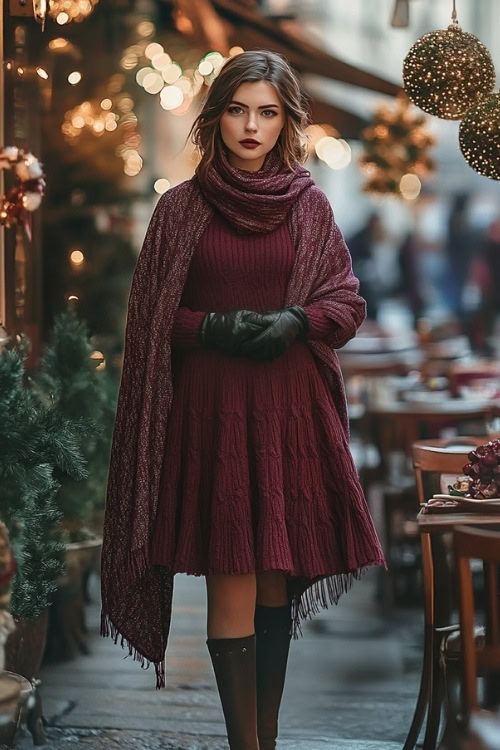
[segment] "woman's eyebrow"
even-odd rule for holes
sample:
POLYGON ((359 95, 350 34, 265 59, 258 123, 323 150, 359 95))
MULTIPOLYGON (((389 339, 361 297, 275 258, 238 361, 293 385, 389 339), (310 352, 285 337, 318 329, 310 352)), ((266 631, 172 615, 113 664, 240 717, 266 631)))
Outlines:
MULTIPOLYGON (((269 105, 264 105, 257 107, 260 109, 266 109, 272 107, 277 107, 280 105, 274 104, 267 104, 269 105)), ((232 99, 231 104, 237 104, 243 107, 248 108, 248 105, 247 105, 243 103, 232 99)))

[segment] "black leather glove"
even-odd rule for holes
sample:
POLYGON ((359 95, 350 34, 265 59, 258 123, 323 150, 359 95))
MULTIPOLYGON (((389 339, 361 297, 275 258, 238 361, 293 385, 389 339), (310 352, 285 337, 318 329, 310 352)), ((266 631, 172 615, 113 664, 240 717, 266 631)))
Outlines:
POLYGON ((201 323, 199 331, 199 340, 202 347, 209 349, 217 349, 230 356, 243 356, 242 347, 253 338, 262 332, 268 323, 263 319, 261 314, 247 309, 239 309, 225 312, 210 312, 205 315, 201 323))
POLYGON ((310 325, 306 311, 301 307, 295 306, 272 312, 260 313, 260 318, 268 325, 263 332, 242 344, 242 354, 252 359, 263 360, 271 360, 280 356, 296 339, 304 341, 310 329, 310 325))

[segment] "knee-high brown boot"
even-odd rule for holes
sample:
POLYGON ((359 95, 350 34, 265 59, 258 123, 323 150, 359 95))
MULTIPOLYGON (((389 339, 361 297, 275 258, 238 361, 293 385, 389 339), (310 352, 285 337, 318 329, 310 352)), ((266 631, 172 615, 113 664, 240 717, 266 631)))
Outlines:
POLYGON ((257 604, 255 618, 256 640, 257 700, 257 720, 259 744, 260 750, 275 750, 278 733, 278 717, 284 685, 291 637, 291 623, 290 604, 278 607, 269 607, 257 604))
POLYGON ((224 715, 226 724, 229 746, 233 750, 259 750, 257 734, 255 633, 247 637, 223 639, 207 639, 206 643, 211 657, 224 715))

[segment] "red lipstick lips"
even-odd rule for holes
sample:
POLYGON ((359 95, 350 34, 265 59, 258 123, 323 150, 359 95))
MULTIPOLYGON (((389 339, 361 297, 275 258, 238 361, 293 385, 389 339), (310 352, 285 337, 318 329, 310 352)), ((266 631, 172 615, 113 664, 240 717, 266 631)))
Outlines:
POLYGON ((240 144, 244 146, 246 148, 254 148, 261 144, 257 141, 253 139, 245 139, 241 141, 240 140, 240 144))

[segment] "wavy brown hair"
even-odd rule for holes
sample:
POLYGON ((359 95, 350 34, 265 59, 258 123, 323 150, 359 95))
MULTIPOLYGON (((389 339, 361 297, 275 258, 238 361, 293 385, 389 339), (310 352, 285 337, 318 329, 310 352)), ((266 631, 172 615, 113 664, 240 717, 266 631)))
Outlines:
POLYGON ((201 159, 195 170, 201 180, 212 162, 218 148, 224 147, 220 132, 219 122, 233 98, 235 92, 240 85, 247 82, 268 81, 276 90, 285 110, 285 123, 276 144, 280 157, 287 166, 293 169, 296 162, 303 163, 307 157, 306 139, 304 131, 310 121, 310 112, 308 98, 300 85, 298 78, 283 55, 267 50, 253 50, 243 52, 225 61, 210 88, 202 110, 196 118, 188 134, 186 141, 190 138, 197 147, 201 155, 201 159))

